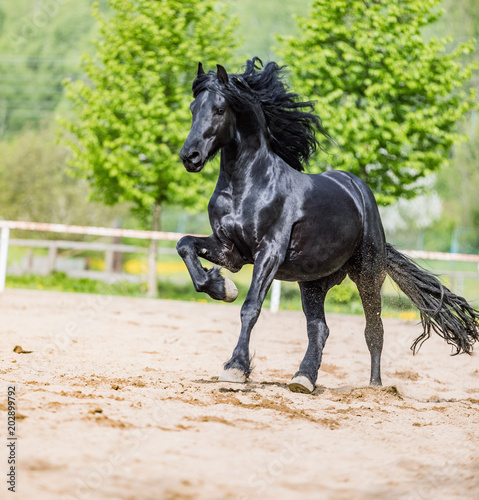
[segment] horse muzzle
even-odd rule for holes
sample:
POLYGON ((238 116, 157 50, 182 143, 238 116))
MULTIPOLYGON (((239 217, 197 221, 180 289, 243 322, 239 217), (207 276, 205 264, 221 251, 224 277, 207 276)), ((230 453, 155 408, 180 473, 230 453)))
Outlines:
POLYGON ((204 166, 205 162, 201 155, 199 151, 185 152, 182 150, 180 153, 180 157, 184 166, 188 172, 195 173, 200 172, 204 166))

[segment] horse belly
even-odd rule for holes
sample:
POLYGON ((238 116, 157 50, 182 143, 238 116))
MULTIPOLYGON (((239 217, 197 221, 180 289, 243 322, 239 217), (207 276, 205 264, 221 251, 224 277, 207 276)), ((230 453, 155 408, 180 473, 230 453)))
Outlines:
POLYGON ((341 223, 336 224, 331 220, 326 224, 318 222, 314 224, 299 224, 293 228, 290 244, 283 263, 278 270, 276 278, 287 281, 309 281, 328 276, 342 268, 354 254, 362 235, 360 218, 353 215, 345 225, 343 218, 341 223))
POLYGON ((310 256, 300 257, 302 258, 287 258, 277 271, 275 278, 284 281, 310 281, 322 278, 330 275, 342 267, 347 261, 334 262, 330 260, 320 259, 310 256))

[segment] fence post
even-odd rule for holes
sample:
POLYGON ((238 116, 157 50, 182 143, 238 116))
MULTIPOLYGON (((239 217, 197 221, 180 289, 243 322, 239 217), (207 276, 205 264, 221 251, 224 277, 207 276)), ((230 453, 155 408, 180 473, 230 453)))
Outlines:
MULTIPOLYGON (((153 238, 150 241, 148 257, 148 265, 147 288, 147 297, 156 297, 158 294, 157 262, 158 250, 158 240, 153 238)), ((161 205, 154 204, 153 209, 153 216, 152 227, 153 231, 158 231, 161 224, 161 205)))
POLYGON ((281 281, 279 280, 273 280, 271 291, 271 296, 270 311, 273 313, 277 313, 279 309, 281 292, 281 281))
POLYGON ((0 242, 0 292, 3 292, 5 288, 6 277, 7 271, 7 262, 9 241, 9 237, 10 229, 7 227, 3 227, 1 231, 0 242))
POLYGON ((108 273, 113 273, 114 271, 114 252, 111 250, 107 250, 105 253, 105 271, 108 273))
POLYGON ((158 245, 158 241, 154 239, 151 239, 148 254, 148 263, 147 286, 147 297, 156 297, 158 294, 157 267, 157 259, 158 245))
POLYGON ((56 242, 54 242, 49 246, 48 259, 48 266, 47 264, 48 273, 55 271, 56 265, 57 251, 57 247, 56 242))
POLYGON ((27 252, 27 271, 28 273, 32 273, 34 266, 34 253, 33 248, 29 248, 27 252))

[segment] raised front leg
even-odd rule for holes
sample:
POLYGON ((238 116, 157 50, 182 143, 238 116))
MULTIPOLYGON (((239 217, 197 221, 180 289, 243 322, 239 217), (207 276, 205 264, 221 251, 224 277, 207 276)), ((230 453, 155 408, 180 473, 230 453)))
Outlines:
POLYGON ((215 264, 225 267, 231 271, 236 272, 243 266, 244 261, 233 245, 229 248, 213 235, 206 237, 202 237, 186 236, 179 240, 177 247, 178 254, 181 256, 185 263, 196 291, 206 293, 216 300, 222 300, 226 302, 232 302, 238 297, 238 291, 234 283, 230 279, 220 275, 220 271, 216 268, 212 268, 208 270, 202 267, 199 256, 215 264))
POLYGON ((251 332, 259 316, 263 302, 280 264, 281 259, 277 253, 270 249, 259 255, 259 257, 255 262, 253 273, 252 282, 245 301, 241 310, 241 330, 238 342, 234 350, 231 358, 224 366, 224 370, 219 379, 220 381, 245 382, 251 371, 250 364, 250 360, 249 345, 251 332))
POLYGON ((324 300, 329 287, 327 280, 304 282, 299 283, 301 291, 303 310, 307 320, 308 348, 299 369, 293 377, 289 385, 290 390, 294 392, 311 393, 314 389, 322 357, 323 348, 329 335, 329 329, 326 324, 324 310, 324 300))

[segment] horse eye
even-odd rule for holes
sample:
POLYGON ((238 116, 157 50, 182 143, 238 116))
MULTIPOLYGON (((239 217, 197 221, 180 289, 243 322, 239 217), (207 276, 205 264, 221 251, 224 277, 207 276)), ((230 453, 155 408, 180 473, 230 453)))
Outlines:
POLYGON ((216 112, 216 114, 220 115, 224 114, 225 110, 224 108, 218 108, 216 112))

